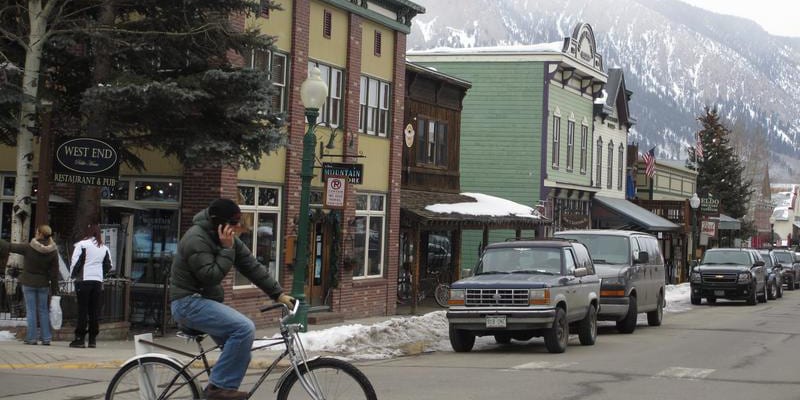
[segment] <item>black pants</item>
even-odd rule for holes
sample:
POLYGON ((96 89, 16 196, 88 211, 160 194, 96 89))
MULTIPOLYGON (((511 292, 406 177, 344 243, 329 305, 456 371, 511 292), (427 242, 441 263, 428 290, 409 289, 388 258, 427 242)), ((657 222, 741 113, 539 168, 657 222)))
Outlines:
POLYGON ((88 319, 88 333, 90 338, 95 338, 99 332, 99 316, 102 298, 102 282, 96 281, 82 281, 75 284, 78 304, 78 318, 75 332, 76 338, 84 338, 87 332, 87 317, 88 319))

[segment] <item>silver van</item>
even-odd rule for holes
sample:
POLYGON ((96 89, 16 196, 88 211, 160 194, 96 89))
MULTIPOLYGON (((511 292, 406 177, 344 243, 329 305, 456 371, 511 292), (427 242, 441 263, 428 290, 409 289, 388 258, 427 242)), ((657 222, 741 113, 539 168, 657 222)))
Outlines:
POLYGON ((622 333, 631 333, 635 330, 638 313, 646 313, 649 326, 661 326, 665 300, 665 266, 657 239, 653 236, 642 232, 615 230, 573 230, 554 233, 555 237, 577 240, 588 248, 598 275, 601 279, 600 306, 597 320, 609 320, 616 321, 617 330, 622 333))

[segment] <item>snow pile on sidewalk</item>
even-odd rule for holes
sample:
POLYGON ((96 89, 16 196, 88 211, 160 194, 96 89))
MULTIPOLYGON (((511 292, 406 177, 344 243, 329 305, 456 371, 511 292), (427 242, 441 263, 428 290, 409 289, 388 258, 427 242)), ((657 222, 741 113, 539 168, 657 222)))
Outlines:
POLYGON ((14 334, 9 331, 0 331, 0 341, 15 341, 16 339, 14 334))
POLYGON ((690 294, 691 292, 690 283, 687 282, 676 285, 667 285, 665 298, 666 302, 665 312, 683 312, 691 310, 693 308, 690 304, 690 294))

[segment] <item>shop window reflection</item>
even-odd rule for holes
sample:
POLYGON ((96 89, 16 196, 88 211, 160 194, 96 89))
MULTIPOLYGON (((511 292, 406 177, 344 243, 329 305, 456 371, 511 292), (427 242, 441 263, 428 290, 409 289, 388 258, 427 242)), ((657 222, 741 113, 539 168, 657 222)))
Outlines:
POLYGON ((135 186, 135 200, 155 201, 166 202, 178 202, 180 193, 180 184, 173 182, 145 181, 136 181, 135 186))
POLYGON ((168 276, 172 258, 177 249, 178 237, 178 210, 153 209, 145 211, 136 211, 134 215, 133 254, 133 260, 130 277, 134 282, 143 283, 163 284, 168 276))

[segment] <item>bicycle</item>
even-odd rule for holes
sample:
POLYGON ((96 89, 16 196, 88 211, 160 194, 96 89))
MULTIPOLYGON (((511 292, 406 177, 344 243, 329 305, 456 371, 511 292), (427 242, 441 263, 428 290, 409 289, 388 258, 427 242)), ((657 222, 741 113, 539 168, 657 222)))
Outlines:
MULTIPOLYGON (((261 308, 261 313, 282 307, 282 317, 280 321, 280 338, 266 339, 269 343, 253 347, 254 351, 282 344, 286 347, 282 352, 261 375, 247 395, 250 400, 260 386, 275 369, 280 361, 288 357, 291 366, 285 370, 273 388, 278 400, 297 399, 377 399, 373 386, 365 375, 351 363, 337 358, 325 357, 308 358, 298 334, 303 325, 295 323, 291 324, 287 321, 297 313, 299 302, 290 310, 286 305, 278 303, 261 308)), ((200 331, 183 330, 178 332, 178 336, 197 343, 199 354, 193 354, 149 341, 140 339, 141 343, 149 345, 191 358, 188 362, 184 363, 169 355, 160 353, 149 353, 136 356, 124 363, 109 383, 105 396, 105 400, 118 399, 154 400, 169 399, 198 399, 205 398, 197 378, 205 373, 207 379, 211 370, 206 354, 219 348, 219 344, 205 351, 201 342, 208 335, 200 331), (188 368, 198 361, 202 361, 203 369, 195 374, 188 368)))
POLYGON ((428 273, 428 277, 422 280, 421 284, 425 289, 420 291, 423 293, 423 297, 432 291, 436 302, 439 306, 446 308, 448 307, 450 285, 448 280, 444 278, 442 272, 439 270, 430 270, 428 273))

